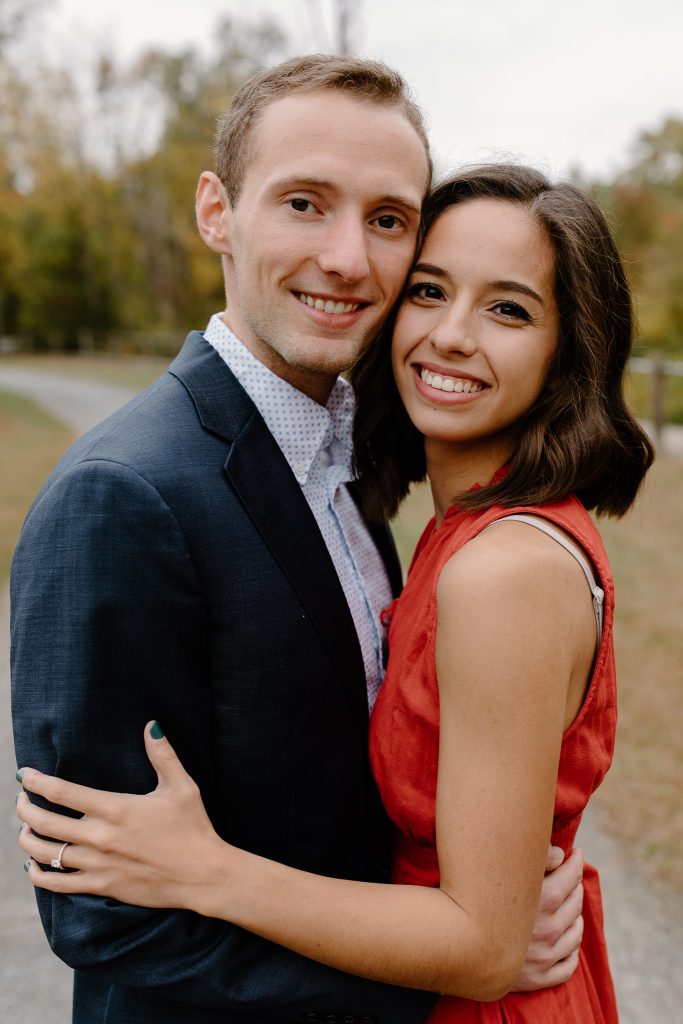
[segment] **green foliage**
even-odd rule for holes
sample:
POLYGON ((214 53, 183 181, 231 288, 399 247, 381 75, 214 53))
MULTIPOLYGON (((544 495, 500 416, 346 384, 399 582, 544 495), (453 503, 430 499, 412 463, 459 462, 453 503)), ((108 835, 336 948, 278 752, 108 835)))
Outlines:
MULTIPOLYGON (((272 23, 250 25, 224 18, 216 28, 216 46, 210 58, 191 48, 176 54, 149 50, 128 67, 109 56, 97 60, 85 91, 65 68, 36 67, 29 78, 22 64, 0 58, 0 335, 19 335, 26 348, 57 350, 106 347, 109 339, 127 331, 181 332, 204 324, 209 314, 224 305, 220 262, 202 243, 195 228, 193 196, 200 172, 214 165, 211 150, 215 121, 244 77, 282 55, 284 38, 272 23)), ((18 32, 24 7, 0 0, 0 43, 4 26, 18 32)))
MULTIPOLYGON (((193 197, 199 173, 213 164, 211 145, 216 116, 227 106, 238 84, 256 70, 284 55, 286 41, 277 25, 225 19, 216 26, 212 54, 190 48, 173 53, 150 49, 128 65, 109 54, 94 61, 86 88, 67 69, 11 60, 11 41, 30 26, 31 13, 43 0, 0 0, 0 335, 18 335, 33 349, 103 348, 126 332, 180 333, 199 325, 224 302, 220 261, 200 242, 194 221, 193 197)), ((613 181, 592 183, 595 194, 609 212, 631 277, 639 313, 641 349, 683 354, 683 121, 673 118, 642 134, 634 145, 632 165, 613 181)))
POLYGON ((636 299, 640 326, 640 342, 643 350, 656 349, 671 353, 683 353, 683 119, 669 118, 658 129, 642 133, 635 145, 633 165, 613 182, 597 184, 596 191, 599 200, 610 209, 620 247, 626 260, 636 299))

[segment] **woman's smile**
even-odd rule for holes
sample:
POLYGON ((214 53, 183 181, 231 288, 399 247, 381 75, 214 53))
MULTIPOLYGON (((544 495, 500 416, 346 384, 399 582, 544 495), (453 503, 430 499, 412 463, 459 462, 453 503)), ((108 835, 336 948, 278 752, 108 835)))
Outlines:
POLYGON ((431 397, 431 392, 438 391, 442 393, 438 398, 442 398, 446 395, 467 395, 481 392, 486 385, 481 381, 474 378, 467 374, 459 373, 448 368, 440 368, 428 367, 422 364, 416 364, 415 369, 421 382, 426 385, 426 389, 423 393, 431 397))

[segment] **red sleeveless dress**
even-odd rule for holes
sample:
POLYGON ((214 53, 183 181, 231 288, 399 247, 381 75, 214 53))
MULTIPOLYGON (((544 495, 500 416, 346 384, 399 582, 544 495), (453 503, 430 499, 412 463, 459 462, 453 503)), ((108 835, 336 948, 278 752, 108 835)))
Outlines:
MULTIPOLYGON (((569 855, 584 806, 605 775, 612 758, 616 721, 616 700, 613 631, 614 588, 607 557, 595 526, 578 499, 571 497, 561 502, 536 507, 494 508, 474 514, 451 509, 437 530, 432 519, 418 544, 403 593, 384 614, 389 631, 389 665, 371 719, 370 748, 373 770, 387 811, 396 828, 391 882, 436 887, 440 881, 435 836, 435 807, 439 729, 439 697, 435 663, 436 589, 441 569, 453 554, 492 522, 512 513, 536 514, 567 531, 590 557, 605 593, 603 633, 592 676, 580 713, 562 739, 551 841, 569 855)), ((568 983, 533 993, 513 993, 491 1003, 442 996, 429 1018, 429 1024, 616 1024, 618 1017, 605 946, 599 884, 596 870, 586 865, 584 877, 584 930, 578 968, 568 983)), ((586 601, 592 599, 587 584, 586 601)))

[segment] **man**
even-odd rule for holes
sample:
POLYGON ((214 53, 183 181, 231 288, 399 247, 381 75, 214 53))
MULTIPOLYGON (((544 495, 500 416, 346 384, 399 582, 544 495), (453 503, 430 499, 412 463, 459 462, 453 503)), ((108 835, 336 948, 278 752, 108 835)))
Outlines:
MULTIPOLYGON (((159 718, 202 793, 217 830, 235 844, 303 869, 357 879, 381 878, 385 862, 385 823, 366 760, 368 708, 380 683, 382 650, 376 614, 401 584, 388 532, 366 528, 348 491, 350 395, 339 376, 374 338, 398 295, 413 256, 422 201, 432 175, 423 126, 399 76, 380 65, 344 58, 296 58, 252 80, 239 92, 218 133, 217 174, 202 174, 197 195, 197 222, 204 241, 221 257, 226 284, 227 313, 213 318, 205 334, 192 333, 168 373, 139 398, 76 444, 42 490, 27 519, 13 565, 13 680, 18 762, 101 788, 143 792, 155 783, 142 746, 142 725, 159 718)), ((43 923, 54 951, 76 969, 73 1022, 132 1024, 289 1020, 418 1022, 427 1015, 433 997, 347 976, 289 953, 226 924, 180 912, 151 911, 89 898, 39 895, 43 923)), ((562 914, 549 925, 564 930, 562 914)))

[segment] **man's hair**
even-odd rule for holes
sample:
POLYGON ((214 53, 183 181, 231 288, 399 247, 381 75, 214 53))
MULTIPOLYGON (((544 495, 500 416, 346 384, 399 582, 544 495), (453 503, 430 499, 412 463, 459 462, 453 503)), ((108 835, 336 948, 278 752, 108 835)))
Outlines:
MULTIPOLYGON (((493 198, 520 204, 544 228, 556 254, 554 290, 559 316, 558 343, 539 396, 519 424, 517 445, 504 479, 466 494, 452 495, 460 508, 475 511, 497 503, 505 507, 551 503, 575 493, 587 509, 618 517, 628 510, 654 457, 652 443, 627 409, 622 389, 633 338, 634 320, 629 287, 623 264, 603 214, 587 193, 571 183, 552 183, 534 168, 494 163, 460 171, 436 187, 426 201, 423 213, 424 232, 451 206, 476 198, 493 198)), ((358 488, 367 515, 373 519, 392 518, 412 483, 425 479, 424 439, 411 422, 403 406, 392 373, 390 351, 394 314, 377 343, 368 349, 351 372, 358 403, 354 434, 358 488)))
POLYGON ((216 172, 225 187, 230 202, 234 207, 239 197, 254 148, 253 132, 265 108, 275 101, 296 93, 308 93, 323 90, 340 90, 359 100, 398 108, 412 126, 424 146, 428 165, 427 187, 431 183, 432 166, 427 135, 422 114, 412 98, 406 82, 397 71, 380 62, 348 56, 313 54, 294 58, 252 76, 236 93, 229 108, 219 120, 214 142, 216 172))

